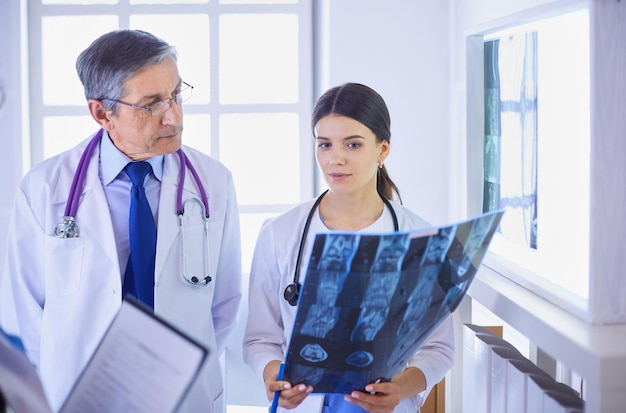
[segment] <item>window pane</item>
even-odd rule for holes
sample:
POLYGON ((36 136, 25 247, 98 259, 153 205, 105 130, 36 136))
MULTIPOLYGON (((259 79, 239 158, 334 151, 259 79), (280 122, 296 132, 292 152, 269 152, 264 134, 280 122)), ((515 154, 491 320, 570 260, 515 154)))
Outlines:
POLYGON ((211 154, 211 128, 210 115, 206 114, 192 114, 194 115, 185 114, 184 117, 183 143, 188 146, 195 148, 207 154, 211 154))
POLYGON ((299 119, 297 114, 289 113, 276 113, 274 114, 243 114, 221 115, 220 120, 220 159, 231 169, 237 186, 238 200, 241 204, 273 204, 294 203, 299 200, 300 173, 299 168, 299 119))
POLYGON ((130 0, 130 4, 149 4, 147 5, 154 4, 204 4, 209 2, 209 0, 130 0))
POLYGON ((42 72, 43 88, 42 93, 44 105, 85 105, 84 91, 76 72, 75 63, 78 56, 91 42, 104 33, 118 28, 118 16, 58 16, 42 18, 42 72))
POLYGON ((47 5, 83 5, 104 4, 117 4, 120 0, 42 0, 40 4, 47 5))
POLYGON ((130 27, 147 31, 161 38, 176 47, 178 52, 178 66, 181 77, 188 83, 194 86, 193 94, 187 103, 208 103, 210 95, 209 23, 208 14, 192 14, 182 15, 160 14, 152 15, 131 15, 130 20, 130 27))
POLYGON ((219 59, 220 104, 293 103, 298 102, 298 20, 296 15, 288 14, 254 14, 242 15, 227 14, 220 16, 219 39, 220 46, 219 59))
MULTIPOLYGON (((586 10, 531 23, 526 26, 490 35, 496 41, 489 41, 496 51, 493 65, 485 77, 486 86, 499 84, 488 80, 499 80, 501 97, 490 108, 498 108, 491 117, 500 123, 486 118, 485 125, 501 125, 501 142, 490 146, 502 150, 489 156, 485 146, 485 157, 493 161, 489 182, 496 182, 500 177, 501 187, 518 185, 520 196, 507 203, 502 195, 492 203, 497 207, 507 208, 501 224, 502 236, 495 237, 491 245, 492 251, 520 264, 531 273, 528 277, 540 277, 585 299, 589 297, 589 240, 590 112, 589 17, 586 10), (514 242, 514 221, 532 224, 525 227, 527 233, 533 232, 535 243, 514 242), (529 55, 524 52, 524 40, 536 36, 536 51, 529 55), (525 70, 536 63, 536 93, 529 92, 535 85, 525 70), (530 193, 537 212, 529 215, 524 207, 532 204, 523 196, 530 193), (524 143, 524 135, 531 136, 526 129, 530 126, 536 130, 536 138, 524 143), (526 96, 536 99, 534 107, 515 96, 526 96), (528 167, 535 169, 530 179, 525 179, 524 171, 528 167), (528 143, 537 147, 526 151, 528 143), (533 114, 534 118, 529 120, 525 115, 533 114)), ((498 127, 491 127, 495 132, 489 135, 497 135, 498 127)), ((487 90, 486 95, 498 95, 487 90)), ((491 111, 486 107, 485 114, 491 111)))
MULTIPOLYGON (((261 226, 265 220, 277 214, 257 213, 242 213, 240 216, 240 227, 242 228, 241 235, 242 257, 242 272, 246 273, 250 272, 252 258, 259 231, 261 226)), ((265 408, 265 412, 267 412, 267 408, 265 408)))
POLYGON ((298 0, 220 0, 220 3, 225 4, 293 4, 298 3, 298 0))
POLYGON ((491 70, 486 70, 485 81, 485 95, 489 97, 485 101, 485 178, 483 211, 491 211, 503 208, 507 211, 501 222, 499 230, 505 237, 524 246, 536 249, 538 225, 537 204, 537 63, 536 55, 537 45, 537 32, 526 32, 485 42, 485 66, 491 70))
POLYGON ((48 117, 44 118, 43 154, 44 159, 53 156, 74 146, 99 130, 99 126, 91 116, 59 116, 55 117, 48 117))

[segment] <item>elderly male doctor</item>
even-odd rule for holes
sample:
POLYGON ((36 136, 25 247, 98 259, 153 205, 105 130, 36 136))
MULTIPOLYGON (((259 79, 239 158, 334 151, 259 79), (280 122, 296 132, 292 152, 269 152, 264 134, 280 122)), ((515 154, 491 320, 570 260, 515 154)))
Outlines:
POLYGON ((147 300, 157 314, 210 348, 210 355, 179 409, 183 412, 225 412, 219 359, 227 336, 236 322, 241 295, 240 240, 238 207, 231 173, 215 159, 183 146, 184 157, 178 154, 183 128, 182 100, 191 91, 178 72, 176 51, 172 46, 146 32, 131 30, 119 30, 99 36, 77 59, 76 67, 84 87, 90 113, 102 130, 73 148, 34 167, 20 183, 8 235, 8 252, 0 292, 0 312, 2 328, 22 338, 28 356, 37 367, 53 409, 58 410, 120 306, 124 294, 137 292, 127 287, 130 250, 129 212, 131 181, 125 165, 146 160, 150 167, 143 183, 156 228, 154 271, 147 300), (74 176, 81 157, 86 152, 84 183, 77 188, 78 209, 74 213, 78 237, 56 237, 55 229, 64 215, 74 176), (180 182, 185 213, 182 225, 186 238, 183 251, 177 204, 180 182), (208 199, 208 245, 203 238, 204 220, 203 191, 208 199), (201 278, 193 280, 183 270, 183 258, 187 267, 199 269, 201 278), (181 181, 181 166, 185 158, 190 162, 181 181), (193 178, 194 169, 201 183, 193 178), (95 146, 86 150, 92 140, 95 146))

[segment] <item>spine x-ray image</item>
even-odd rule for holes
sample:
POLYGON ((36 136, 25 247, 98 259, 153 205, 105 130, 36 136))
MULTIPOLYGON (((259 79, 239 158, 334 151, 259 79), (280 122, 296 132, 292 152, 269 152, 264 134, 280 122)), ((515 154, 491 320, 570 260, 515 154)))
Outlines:
POLYGON ((493 211, 457 224, 423 230, 380 234, 367 234, 336 232, 316 235, 302 291, 292 335, 286 357, 284 379, 294 383, 312 384, 315 393, 349 393, 353 390, 363 390, 365 385, 378 379, 389 379, 398 373, 431 333, 454 311, 467 291, 485 254, 504 211, 493 211))

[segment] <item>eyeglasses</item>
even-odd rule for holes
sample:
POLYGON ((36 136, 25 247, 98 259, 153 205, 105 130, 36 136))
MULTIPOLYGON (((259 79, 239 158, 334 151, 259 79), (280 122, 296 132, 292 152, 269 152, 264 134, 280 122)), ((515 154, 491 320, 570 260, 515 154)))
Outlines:
POLYGON ((193 88, 194 87, 183 81, 181 90, 176 93, 174 97, 161 100, 153 103, 147 106, 141 106, 124 102, 116 99, 104 98, 100 100, 107 100, 125 105, 136 109, 150 112, 151 116, 158 116, 164 113, 170 109, 172 101, 175 101, 178 106, 189 99, 192 94, 193 88))

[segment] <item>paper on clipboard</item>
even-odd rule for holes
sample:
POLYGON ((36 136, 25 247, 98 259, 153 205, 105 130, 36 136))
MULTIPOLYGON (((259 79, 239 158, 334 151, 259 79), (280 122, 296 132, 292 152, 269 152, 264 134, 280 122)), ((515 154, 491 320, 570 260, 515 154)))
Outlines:
MULTIPOLYGON (((130 411, 137 412, 174 412, 177 408, 198 373, 208 354, 207 349, 154 314, 132 299, 125 299, 117 315, 61 408, 59 413, 79 413, 90 412, 97 413, 130 411)), ((0 385, 7 401, 17 413, 26 412, 47 413, 51 412, 36 371, 24 354, 0 342, 0 385), (12 357, 13 363, 7 363, 7 357, 12 357)))

